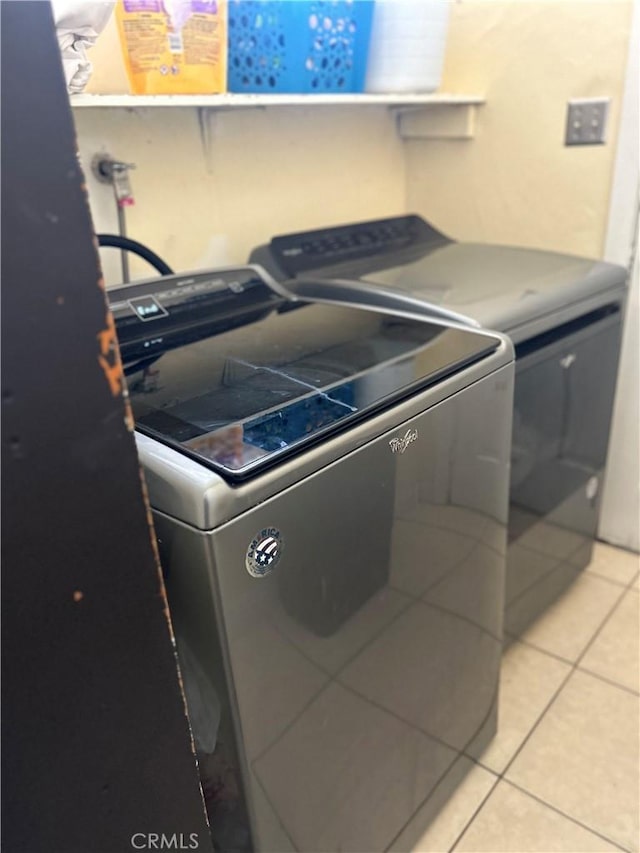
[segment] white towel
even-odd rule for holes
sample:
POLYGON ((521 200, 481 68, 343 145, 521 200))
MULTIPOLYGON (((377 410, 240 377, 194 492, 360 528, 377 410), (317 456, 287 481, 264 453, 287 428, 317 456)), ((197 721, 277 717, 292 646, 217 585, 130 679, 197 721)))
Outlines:
POLYGON ((91 75, 92 65, 86 55, 86 49, 94 45, 96 40, 105 27, 115 6, 115 0, 52 0, 52 4, 57 36, 61 52, 66 82, 69 93, 76 94, 83 91, 91 75))

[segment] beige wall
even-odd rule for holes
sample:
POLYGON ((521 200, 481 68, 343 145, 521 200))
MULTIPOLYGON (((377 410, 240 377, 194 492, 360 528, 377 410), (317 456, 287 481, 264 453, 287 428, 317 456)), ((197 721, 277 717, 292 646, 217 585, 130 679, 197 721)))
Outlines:
MULTIPOLYGON (((404 152, 385 109, 377 107, 358 110, 326 107, 318 108, 275 108, 213 113, 211 117, 212 146, 209 159, 203 150, 197 112, 194 108, 100 109, 75 109, 75 118, 81 156, 88 180, 90 203, 97 231, 115 232, 117 219, 111 187, 98 183, 90 173, 92 155, 102 150, 137 165, 131 176, 136 202, 127 212, 129 235, 149 245, 177 270, 245 262, 250 248, 274 234, 402 212, 404 208, 404 152)), ((102 252, 108 283, 117 283, 119 274, 114 250, 102 252)))
POLYGON ((603 254, 616 137, 627 52, 632 3, 625 0, 565 0, 534 2, 487 0, 464 0, 453 5, 442 87, 444 91, 485 93, 488 103, 477 111, 476 137, 468 141, 412 141, 407 144, 407 208, 422 213, 455 238, 526 245, 595 256, 603 254), (563 143, 567 99, 594 96, 612 96, 608 143, 602 146, 565 147, 563 143))
MULTIPOLYGON (((275 233, 416 210, 455 238, 536 246, 596 256, 603 253, 632 4, 629 0, 537 0, 464 0, 453 4, 442 91, 486 94, 487 103, 477 111, 477 133, 472 141, 399 141, 392 114, 383 107, 272 108, 211 114, 212 144, 208 161, 203 151, 196 109, 75 110, 80 150, 86 168, 95 152, 103 150, 138 165, 132 176, 137 205, 128 211, 130 234, 153 247, 177 268, 244 262, 250 247, 275 233), (612 96, 608 143, 604 146, 564 147, 565 105, 570 97, 612 96)), ((121 92, 127 88, 113 20, 91 53, 96 68, 88 91, 121 92)), ((115 211, 110 190, 89 176, 90 199, 97 230, 115 230, 115 211)), ((119 274, 115 252, 103 253, 108 282, 117 282, 119 274)))
MULTIPOLYGON (((78 109, 74 112, 81 156, 88 181, 90 202, 97 231, 116 232, 117 221, 111 188, 98 183, 91 174, 90 163, 95 152, 106 151, 119 159, 136 163, 136 170, 130 174, 137 204, 127 210, 129 235, 152 247, 177 270, 245 262, 250 248, 274 234, 402 213, 405 209, 404 148, 396 133, 393 118, 385 107, 317 107, 309 108, 286 107, 209 113, 211 137, 210 157, 205 156, 196 108, 78 109)), ((90 55, 95 67, 87 92, 118 93, 127 89, 113 18, 90 55)), ((108 284, 121 281, 117 252, 105 249, 102 254, 108 284)), ((133 264, 134 273, 148 275, 149 267, 133 264)))

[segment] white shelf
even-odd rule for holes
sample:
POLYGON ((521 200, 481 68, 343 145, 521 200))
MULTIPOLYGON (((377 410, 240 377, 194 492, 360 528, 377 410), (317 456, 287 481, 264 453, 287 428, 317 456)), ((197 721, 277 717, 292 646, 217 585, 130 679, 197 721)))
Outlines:
POLYGON ((446 106, 471 106, 483 104, 485 100, 483 96, 477 95, 435 94, 233 94, 211 95, 99 95, 89 94, 73 95, 70 99, 73 108, 112 108, 187 107, 217 109, 252 108, 260 108, 274 106, 370 106, 411 107, 446 106))

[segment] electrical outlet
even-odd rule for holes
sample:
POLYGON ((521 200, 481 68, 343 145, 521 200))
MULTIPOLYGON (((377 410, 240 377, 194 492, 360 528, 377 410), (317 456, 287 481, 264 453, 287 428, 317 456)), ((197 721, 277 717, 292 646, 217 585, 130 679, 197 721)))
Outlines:
POLYGON ((581 145, 604 144, 606 140, 606 127, 610 102, 610 98, 599 98, 595 99, 575 99, 568 102, 565 145, 581 145))

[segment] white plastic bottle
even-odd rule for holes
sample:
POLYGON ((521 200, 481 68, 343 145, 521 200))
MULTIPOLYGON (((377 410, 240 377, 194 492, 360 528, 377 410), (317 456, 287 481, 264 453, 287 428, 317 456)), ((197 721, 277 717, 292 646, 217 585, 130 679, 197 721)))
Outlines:
POLYGON ((438 88, 441 81, 451 0, 375 0, 365 91, 372 93, 432 92, 438 88))

